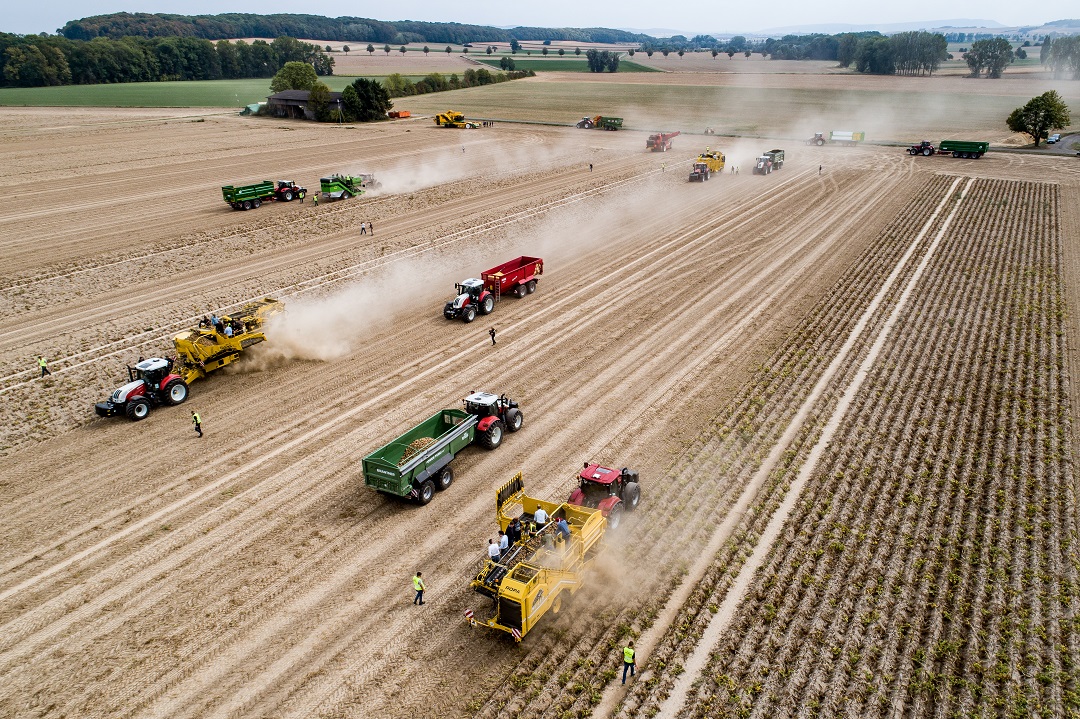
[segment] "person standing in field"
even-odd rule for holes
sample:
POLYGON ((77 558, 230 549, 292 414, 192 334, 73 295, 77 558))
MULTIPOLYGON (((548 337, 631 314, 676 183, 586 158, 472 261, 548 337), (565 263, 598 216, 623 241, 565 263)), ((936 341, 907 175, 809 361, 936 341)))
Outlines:
POLYGON ((366 232, 366 223, 362 221, 361 224, 360 234, 365 236, 366 232))
POLYGON ((489 331, 492 346, 496 345, 496 331, 494 327, 491 327, 489 331))
POLYGON ((426 587, 422 578, 422 572, 418 571, 413 578, 413 586, 415 591, 415 595, 413 603, 415 605, 424 605, 423 596, 426 587))
MULTIPOLYGON (((51 371, 47 368, 47 362, 43 356, 38 356, 37 361, 41 372, 40 377, 43 378, 48 375, 51 375, 51 371)), ((494 344, 494 335, 492 330, 492 338, 494 344)))
POLYGON ((626 683, 627 670, 629 670, 631 678, 635 676, 636 658, 636 653, 634 647, 634 643, 631 639, 626 647, 623 648, 624 658, 624 668, 622 680, 622 684, 626 683))
POLYGON ((199 438, 203 438, 203 432, 201 428, 201 416, 193 410, 191 413, 194 429, 197 433, 199 438))
POLYGON ((316 208, 318 205, 319 193, 317 192, 316 192, 313 197, 313 204, 316 208))
POLYGON ((372 221, 371 223, 370 220, 367 224, 369 235, 373 235, 374 234, 372 221))

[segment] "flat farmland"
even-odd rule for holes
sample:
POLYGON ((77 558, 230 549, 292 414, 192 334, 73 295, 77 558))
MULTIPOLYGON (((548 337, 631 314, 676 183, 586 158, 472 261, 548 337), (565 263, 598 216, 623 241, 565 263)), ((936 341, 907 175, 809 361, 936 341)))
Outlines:
MULTIPOLYGON (((2 211, 4 272, 0 278, 0 386, 5 402, 0 471, 0 714, 16 716, 552 717, 1077 715, 1080 614, 1075 435, 1080 249, 1080 169, 1071 157, 995 152, 978 161, 910 157, 895 148, 790 147, 788 164, 767 178, 748 174, 766 139, 710 137, 742 171, 688 184, 689 159, 705 138, 679 137, 672 154, 644 153, 642 135, 509 123, 467 132, 434 127, 429 119, 342 128, 187 111, 5 109, 0 151, 20 193, 2 211), (467 583, 494 527, 494 489, 521 470, 530 494, 563 499, 584 459, 640 470, 643 504, 610 543, 584 589, 520 643, 467 626, 464 610, 489 611, 467 583), (168 351, 170 335, 202 316, 262 295, 283 299, 289 311, 240 368, 196 384, 184 407, 157 409, 142 423, 92 419, 92 403, 121 382, 125 363, 168 351), (455 460, 455 484, 424 508, 392 501, 363 487, 358 463, 365 454, 475 388, 507 393, 522 404, 526 426, 493 452, 470 448, 455 460), (455 282, 520 253, 544 256, 546 269, 535 295, 502 301, 485 323, 446 322, 439 313, 455 282), (384 191, 341 203, 282 203, 237 213, 221 202, 219 185, 282 177, 313 188, 322 174, 374 170, 384 191), (638 678, 619 685, 620 646, 633 637, 641 650, 638 678), (419 569, 428 581, 427 605, 414 608, 409 579, 419 569), (53 376, 35 378, 35 355, 48 356, 53 376), (188 408, 202 413, 205 438, 192 433, 188 408), (62 180, 68 201, 56 202, 48 189, 62 180)), ((555 75, 397 102, 415 113, 456 107, 476 116, 569 122, 586 113, 623 114, 636 128, 671 122, 717 126, 739 97, 762 138, 805 134, 793 111, 770 122, 754 94, 822 92, 815 116, 829 118, 850 77, 818 76, 814 87, 750 88, 719 78, 650 73, 656 84, 555 75)), ((920 122, 931 138, 963 119, 974 133, 982 115, 1036 93, 1015 80, 920 122)), ((925 93, 894 78, 852 91, 879 104, 914 102, 925 93)))

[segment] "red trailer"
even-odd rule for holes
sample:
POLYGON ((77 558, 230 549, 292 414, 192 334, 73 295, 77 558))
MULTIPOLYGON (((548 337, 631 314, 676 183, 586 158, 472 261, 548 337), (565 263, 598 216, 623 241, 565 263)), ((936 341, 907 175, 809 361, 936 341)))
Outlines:
POLYGON ((537 257, 520 256, 481 273, 481 279, 471 278, 455 285, 456 297, 444 305, 444 317, 448 319, 461 319, 466 323, 472 322, 478 314, 487 315, 494 310, 495 303, 502 295, 511 294, 520 298, 535 291, 538 277, 543 273, 543 260, 537 257))
POLYGON ((677 136, 681 134, 679 130, 674 132, 661 132, 650 135, 646 144, 646 149, 656 152, 665 152, 671 148, 673 144, 673 139, 677 136))

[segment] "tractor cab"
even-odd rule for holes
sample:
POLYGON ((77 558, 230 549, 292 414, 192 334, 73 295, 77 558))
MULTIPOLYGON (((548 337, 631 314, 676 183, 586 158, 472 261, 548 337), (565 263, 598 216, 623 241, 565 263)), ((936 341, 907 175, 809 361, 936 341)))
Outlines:
POLYGON ((503 410, 508 406, 517 406, 504 396, 500 396, 485 392, 474 392, 464 398, 465 412, 482 418, 501 415, 503 410))
POLYGON ((578 475, 579 487, 572 492, 568 500, 569 504, 600 509, 608 520, 609 526, 613 529, 619 525, 623 511, 634 511, 640 502, 639 474, 635 471, 626 468, 614 469, 601 466, 595 463, 586 462, 583 469, 578 475))
POLYGON ((144 381, 148 385, 154 388, 158 388, 163 380, 170 374, 172 363, 170 360, 161 358, 151 358, 139 362, 133 367, 128 367, 129 379, 133 382, 140 380, 144 381))
POLYGON ((298 189, 294 181, 290 181, 279 180, 277 183, 277 190, 294 189, 298 189))
POLYGON ((469 278, 455 285, 457 296, 454 301, 454 308, 459 309, 465 305, 468 300, 473 304, 479 304, 480 300, 480 296, 484 288, 484 284, 482 280, 474 278, 469 278))

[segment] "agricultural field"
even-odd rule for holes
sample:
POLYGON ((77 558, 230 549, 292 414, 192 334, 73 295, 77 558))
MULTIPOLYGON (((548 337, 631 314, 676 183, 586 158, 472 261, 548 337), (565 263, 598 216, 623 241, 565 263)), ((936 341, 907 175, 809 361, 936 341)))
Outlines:
POLYGON ((879 142, 971 135, 1019 145, 1002 127, 1006 112, 1051 86, 1080 108, 1077 83, 765 73, 547 73, 538 78, 396 101, 415 114, 459 108, 471 116, 568 124, 586 114, 624 115, 632 131, 606 132, 511 122, 469 131, 435 127, 428 117, 353 127, 242 117, 227 109, 0 107, 0 152, 16 194, 0 208, 0 414, 0 716, 508 717, 1080 716, 1080 535, 1075 468, 1080 324, 1080 164, 1071 156, 994 150, 981 160, 911 157, 895 146, 807 147, 800 141, 819 129, 857 127, 879 142), (468 626, 466 609, 485 617, 491 603, 467 587, 495 525, 494 490, 522 470, 529 494, 561 502, 585 459, 640 471, 643 502, 610 540, 585 587, 520 642, 468 626), (363 487, 360 458, 474 389, 505 393, 522 404, 526 424, 495 451, 467 447, 454 462, 455 482, 424 508, 392 500, 363 487), (156 408, 144 422, 94 419, 92 406, 126 379, 125 364, 169 352, 171 336, 206 315, 267 295, 287 305, 245 362, 195 385, 184 406, 156 408), (469 325, 441 317, 454 283, 522 253, 545 258, 536 294, 500 300, 493 314, 469 325), (321 175, 375 171, 383 189, 340 203, 275 203, 241 213, 223 203, 219 186, 285 178, 314 189, 321 175), (701 184, 686 182, 692 158, 706 143, 725 151, 730 169, 701 184), (777 144, 789 150, 784 169, 765 178, 749 174, 752 157, 777 144), (685 129, 669 153, 645 153, 645 131, 685 129), (621 685, 621 646, 632 637, 639 648, 638 676, 621 685), (421 569, 428 584, 425 607, 412 606, 411 576, 421 569), (192 432, 189 409, 201 413, 205 438, 192 432), (53 375, 38 379, 36 356, 47 356, 53 375), (711 124, 721 136, 691 134, 711 124))

